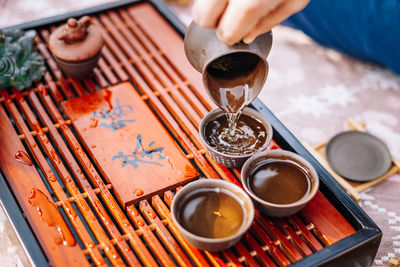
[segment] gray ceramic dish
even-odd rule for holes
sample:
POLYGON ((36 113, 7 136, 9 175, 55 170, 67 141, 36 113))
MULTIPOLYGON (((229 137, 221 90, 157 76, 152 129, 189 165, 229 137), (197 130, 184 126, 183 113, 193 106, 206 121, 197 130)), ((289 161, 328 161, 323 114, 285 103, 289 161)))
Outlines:
POLYGON ((199 131, 201 139, 211 157, 218 163, 230 168, 239 168, 243 165, 245 161, 257 152, 265 150, 268 146, 272 140, 273 132, 272 128, 269 122, 258 112, 253 109, 249 108, 244 108, 242 113, 257 119, 263 124, 267 132, 267 136, 264 144, 256 151, 252 153, 241 155, 231 155, 218 151, 209 145, 206 140, 204 134, 205 126, 211 121, 221 116, 225 116, 221 109, 216 109, 208 113, 202 120, 199 127, 199 131))
POLYGON ((327 143, 325 151, 326 157, 332 169, 340 175, 348 179, 360 182, 369 181, 376 179, 384 175, 389 169, 392 163, 391 153, 385 143, 376 137, 366 132, 354 131, 346 131, 336 135, 327 143))
POLYGON ((313 166, 307 161, 299 155, 292 152, 278 149, 279 150, 270 150, 259 153, 253 156, 246 161, 241 170, 241 178, 242 184, 247 193, 251 196, 263 212, 265 215, 276 217, 284 217, 292 215, 299 211, 314 197, 318 190, 319 184, 319 177, 313 166), (307 196, 295 202, 288 204, 277 204, 268 202, 262 199, 253 193, 249 187, 248 182, 249 176, 255 167, 259 166, 260 162, 269 158, 284 158, 295 162, 307 170, 311 183, 311 188, 307 196))
POLYGON ((187 242, 200 249, 211 251, 219 251, 230 247, 236 244, 244 233, 248 230, 252 223, 254 218, 254 207, 251 198, 241 188, 234 184, 223 180, 215 179, 202 179, 190 183, 183 187, 174 197, 171 207, 171 212, 174 223, 187 242), (186 195, 199 188, 219 188, 227 190, 231 192, 245 210, 242 225, 236 233, 230 236, 222 238, 208 238, 196 235, 183 228, 177 217, 177 212, 180 210, 186 195))

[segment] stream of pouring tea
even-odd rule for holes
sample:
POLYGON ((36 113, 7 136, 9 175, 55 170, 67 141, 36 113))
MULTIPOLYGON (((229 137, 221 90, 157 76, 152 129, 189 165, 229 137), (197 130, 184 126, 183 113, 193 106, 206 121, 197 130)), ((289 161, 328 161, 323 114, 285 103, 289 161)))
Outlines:
POLYGON ((227 117, 229 128, 229 137, 232 138, 238 134, 236 125, 242 110, 251 102, 261 89, 264 78, 266 74, 266 67, 257 55, 244 52, 239 52, 226 55, 219 58, 210 63, 207 68, 204 79, 206 87, 211 97, 218 107, 224 111, 227 117))

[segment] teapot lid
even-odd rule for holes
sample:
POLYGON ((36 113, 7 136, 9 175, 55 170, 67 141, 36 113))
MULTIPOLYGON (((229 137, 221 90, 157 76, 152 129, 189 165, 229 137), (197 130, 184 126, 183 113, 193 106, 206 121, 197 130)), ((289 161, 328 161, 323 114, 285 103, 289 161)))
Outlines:
POLYGON ((78 20, 72 18, 68 19, 67 23, 57 28, 51 35, 49 41, 49 48, 56 57, 64 61, 75 62, 86 60, 95 56, 101 49, 104 44, 103 38, 100 31, 96 26, 92 24, 90 17, 85 16, 78 20))

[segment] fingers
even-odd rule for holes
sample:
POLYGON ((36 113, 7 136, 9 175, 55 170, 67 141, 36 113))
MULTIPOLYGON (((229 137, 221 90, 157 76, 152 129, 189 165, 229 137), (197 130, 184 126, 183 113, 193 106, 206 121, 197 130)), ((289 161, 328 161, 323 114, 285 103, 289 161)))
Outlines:
POLYGON ((230 0, 228 5, 219 23, 217 30, 217 35, 219 39, 223 42, 228 45, 232 45, 239 41, 249 33, 251 29, 253 29, 264 15, 275 8, 275 3, 279 1, 269 0, 230 0))
POLYGON ((217 36, 223 42, 228 45, 232 45, 243 39, 244 43, 251 43, 258 35, 268 31, 288 17, 304 8, 310 0, 196 0, 193 9, 193 14, 195 22, 202 27, 209 28, 217 28, 217 36))
POLYGON ((219 20, 225 9, 227 4, 228 4, 228 0, 196 0, 194 4, 192 12, 195 22, 200 26, 206 28, 216 28, 218 24, 219 20))
POLYGON ((247 44, 251 43, 257 36, 270 30, 274 27, 293 14, 303 9, 307 4, 310 0, 302 0, 304 1, 296 0, 285 1, 274 10, 262 18, 256 26, 243 38, 243 42, 247 44))

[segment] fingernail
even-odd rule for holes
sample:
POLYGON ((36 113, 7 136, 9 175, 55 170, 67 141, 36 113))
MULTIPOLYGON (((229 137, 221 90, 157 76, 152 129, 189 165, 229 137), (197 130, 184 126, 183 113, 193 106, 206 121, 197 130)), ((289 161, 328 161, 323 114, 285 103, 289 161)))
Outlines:
POLYGON ((223 32, 221 28, 219 26, 216 31, 217 36, 218 38, 222 38, 223 36, 223 32))
POLYGON ((218 28, 216 32, 218 39, 225 44, 229 46, 235 45, 234 44, 238 41, 240 40, 235 40, 232 38, 228 36, 225 36, 223 30, 219 28, 218 28))
POLYGON ((249 44, 254 41, 255 38, 253 37, 245 37, 243 40, 243 41, 245 44, 249 44))
POLYGON ((224 37, 223 31, 219 28, 218 28, 216 32, 218 39, 225 43, 226 43, 226 41, 224 37))

